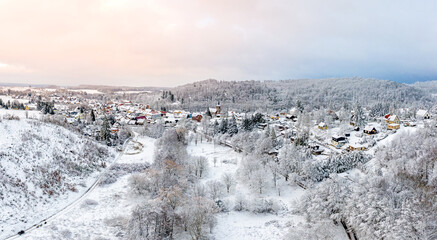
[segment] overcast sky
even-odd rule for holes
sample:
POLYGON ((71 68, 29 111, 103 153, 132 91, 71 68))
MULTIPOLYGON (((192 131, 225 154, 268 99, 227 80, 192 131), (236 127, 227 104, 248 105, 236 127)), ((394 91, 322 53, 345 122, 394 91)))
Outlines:
POLYGON ((216 1, 194 0, 0 0, 0 82, 57 84, 62 85, 93 84, 142 86, 174 86, 190 82, 211 78, 223 80, 319 78, 353 76, 371 77, 406 82, 437 79, 437 1, 375 0, 259 0, 222 0, 216 1))

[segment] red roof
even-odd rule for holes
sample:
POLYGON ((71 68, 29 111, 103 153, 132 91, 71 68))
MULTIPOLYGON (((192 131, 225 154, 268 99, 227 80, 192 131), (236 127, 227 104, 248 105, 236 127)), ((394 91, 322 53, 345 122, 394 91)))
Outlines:
POLYGON ((383 117, 386 119, 387 119, 392 115, 388 114, 383 117))

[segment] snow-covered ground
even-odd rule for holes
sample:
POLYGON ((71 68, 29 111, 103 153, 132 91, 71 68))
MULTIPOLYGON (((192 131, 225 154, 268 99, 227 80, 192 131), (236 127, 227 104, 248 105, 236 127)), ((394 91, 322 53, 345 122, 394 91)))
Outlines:
POLYGON ((20 103, 26 104, 30 101, 26 99, 16 99, 10 96, 2 95, 0 95, 0 97, 4 103, 7 103, 9 100, 11 103, 16 100, 17 101, 20 103))
MULTIPOLYGON (((23 239, 123 239, 124 233, 123 227, 127 222, 132 209, 139 201, 129 190, 129 180, 130 174, 121 177, 114 183, 98 187, 83 200, 67 212, 57 217, 38 229, 23 235, 23 239)), ((261 196, 250 192, 245 183, 239 182, 232 188, 230 194, 223 199, 231 200, 238 196, 265 198, 273 198, 280 202, 283 209, 276 214, 257 214, 249 212, 239 212, 231 210, 230 212, 217 214, 217 225, 213 231, 214 239, 282 239, 290 230, 305 231, 308 226, 302 216, 293 214, 291 210, 295 207, 295 201, 299 199, 305 191, 301 188, 284 184, 280 197, 275 190, 267 191, 261 196)), ((187 150, 189 154, 205 156, 209 162, 209 170, 201 182, 205 183, 212 180, 219 180, 224 173, 235 173, 243 156, 229 148, 204 142, 196 144, 190 143, 187 150), (216 164, 214 167, 214 158, 216 158, 216 164)), ((154 144, 154 139, 143 137, 136 137, 127 147, 125 153, 118 162, 125 164, 149 163, 153 162, 154 144)), ((336 239, 346 239, 344 232, 340 227, 333 226, 337 231, 336 239)))
MULTIPOLYGON (((187 150, 189 154, 207 157, 209 168, 200 181, 206 185, 211 181, 222 179, 223 174, 230 173, 236 175, 237 182, 228 195, 225 191, 222 198, 224 202, 231 202, 242 196, 248 199, 270 199, 275 201, 280 209, 275 213, 254 213, 250 211, 236 211, 231 209, 227 212, 217 214, 217 224, 212 234, 215 239, 284 239, 290 233, 298 233, 314 231, 314 226, 307 223, 304 217, 293 211, 305 190, 293 184, 286 183, 283 179, 277 180, 281 190, 281 194, 270 184, 262 194, 257 193, 250 189, 247 184, 239 178, 238 168, 245 156, 227 147, 207 142, 189 143, 187 150)), ((84 199, 67 212, 57 217, 41 227, 24 235, 22 239, 123 239, 125 234, 124 228, 129 218, 132 208, 140 201, 129 191, 129 178, 131 174, 121 175, 114 183, 99 186, 84 199)), ((141 164, 152 163, 154 151, 154 139, 136 136, 126 148, 123 156, 119 159, 118 164, 141 164)), ((387 145, 397 137, 401 137, 417 130, 417 128, 402 127, 395 133, 391 133, 385 138, 377 143, 376 148, 387 145)), ((347 239, 345 232, 340 226, 332 225, 330 234, 336 239, 347 239)), ((355 170, 345 174, 357 174, 355 170)))
MULTIPOLYGON (((121 177, 115 182, 111 184, 101 185, 96 188, 84 199, 68 211, 52 220, 45 225, 41 227, 23 235, 22 239, 123 239, 124 234, 123 227, 126 223, 131 213, 132 208, 139 202, 134 196, 130 194, 129 185, 129 181, 130 173, 121 177)), ((154 139, 146 137, 135 137, 128 145, 124 154, 116 163, 123 164, 152 163, 154 150, 154 139), (137 148, 138 144, 143 147, 137 148)))
POLYGON ((118 91, 114 93, 119 94, 132 94, 147 93, 152 93, 152 91, 142 90, 144 91, 137 91, 131 90, 129 91, 118 91))
POLYGON ((0 154, 1 158, 0 165, 0 208, 0 239, 16 233, 21 229, 25 229, 55 213, 66 206, 84 193, 97 177, 102 165, 114 159, 114 151, 106 147, 93 142, 62 127, 39 122, 38 120, 23 118, 24 111, 10 110, 1 110, 0 114, 3 119, 0 123, 0 154), (8 115, 20 116, 20 119, 8 120, 8 115))
MULTIPOLYGON (((224 192, 222 198, 225 203, 233 202, 238 198, 244 197, 250 205, 249 199, 265 199, 274 200, 279 210, 274 213, 254 213, 250 211, 236 211, 232 209, 226 212, 216 214, 217 222, 212 234, 215 239, 281 239, 298 236, 304 240, 306 235, 298 235, 302 233, 314 232, 318 225, 307 223, 304 217, 293 211, 305 190, 293 184, 286 183, 282 178, 277 183, 280 188, 280 193, 270 183, 262 194, 257 193, 249 188, 247 183, 240 179, 238 169, 245 154, 236 152, 230 148, 204 141, 195 145, 194 141, 189 143, 187 150, 189 154, 207 157, 209 168, 200 181, 205 185, 214 180, 220 181, 225 173, 230 173, 236 176, 236 185, 232 187, 229 194, 224 192)), ((23 239, 123 239, 125 235, 124 230, 132 210, 140 201, 137 196, 131 193, 129 187, 129 179, 132 173, 128 173, 117 176, 117 181, 107 184, 102 184, 96 188, 72 208, 51 220, 45 225, 22 236, 23 239)), ((136 136, 127 146, 122 157, 116 163, 128 165, 145 164, 152 164, 155 145, 155 140, 147 137, 136 136)), ((401 137, 414 131, 418 128, 401 127, 396 133, 390 133, 387 137, 377 143, 375 148, 387 145, 397 137, 401 137)), ((347 236, 341 226, 336 226, 328 222, 329 232, 326 233, 329 239, 347 239, 347 236)), ((67 195, 60 200, 65 204, 80 195, 80 191, 72 195, 67 195)), ((359 174, 354 169, 344 175, 359 174)), ((49 210, 54 212, 64 205, 56 206, 49 210)), ((30 218, 28 223, 37 218, 30 218)), ((268 179, 271 173, 266 172, 268 179)), ((373 148, 369 152, 373 153, 373 148)), ((12 230, 17 231, 17 227, 12 230)))
MULTIPOLYGON (((281 179, 277 183, 281 190, 280 196, 273 186, 267 186, 266 191, 262 194, 255 193, 249 189, 246 183, 239 180, 237 170, 242 159, 244 157, 242 153, 238 153, 227 147, 205 142, 196 145, 192 143, 187 148, 189 154, 207 157, 209 164, 209 169, 205 176, 201 181, 204 183, 214 180, 221 180, 224 173, 231 173, 236 175, 237 183, 231 190, 230 194, 226 194, 222 201, 232 201, 242 196, 246 199, 268 199, 275 200, 281 209, 277 213, 273 214, 264 213, 258 214, 245 211, 234 211, 231 209, 226 213, 219 213, 217 216, 217 225, 213 231, 213 236, 217 239, 237 240, 242 239, 252 240, 265 239, 283 239, 289 231, 305 231, 306 226, 304 217, 293 213, 297 203, 306 191, 294 184, 290 185, 281 179), (214 157, 217 163, 214 166, 214 157)), ((336 239, 347 239, 345 232, 340 226, 333 226, 336 231, 336 239)))
POLYGON ((17 116, 22 119, 25 119, 26 117, 26 111, 27 113, 29 118, 38 119, 40 118, 42 114, 41 113, 40 111, 32 110, 27 110, 29 111, 23 110, 4 109, 0 109, 0 116, 10 115, 17 116))
POLYGON ((84 92, 88 94, 103 94, 103 93, 97 90, 93 89, 68 89, 68 91, 77 92, 82 93, 80 92, 84 92))

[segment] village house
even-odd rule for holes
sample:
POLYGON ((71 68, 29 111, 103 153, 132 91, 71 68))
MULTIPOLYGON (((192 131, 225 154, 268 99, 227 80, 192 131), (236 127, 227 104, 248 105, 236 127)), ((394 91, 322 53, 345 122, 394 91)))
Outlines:
POLYGON ((199 122, 201 122, 202 118, 203 118, 202 115, 199 114, 195 116, 192 116, 192 120, 199 122))
POLYGON ((396 124, 392 123, 394 124, 388 124, 387 127, 388 130, 396 130, 400 128, 400 124, 396 124))
POLYGON ((376 134, 377 132, 376 128, 371 126, 366 126, 363 130, 364 133, 371 135, 376 134))
POLYGON ((328 129, 328 125, 327 127, 326 123, 322 122, 318 124, 318 129, 324 130, 328 129))
POLYGON ((431 117, 430 113, 426 110, 421 110, 423 109, 419 110, 418 110, 416 114, 416 119, 424 120, 425 119, 430 119, 431 117))
POLYGON ((346 138, 344 136, 335 135, 333 136, 332 137, 332 138, 331 142, 334 147, 339 148, 340 148, 346 144, 346 138))
POLYGON ((144 124, 146 121, 146 117, 144 116, 140 116, 136 117, 136 125, 144 125, 144 124))
POLYGON ((116 127, 112 127, 109 129, 111 133, 115 133, 114 134, 118 132, 120 130, 116 127))
POLYGON ((390 124, 400 124, 400 120, 397 115, 390 115, 386 120, 387 123, 390 124))
POLYGON ((259 127, 257 128, 263 130, 269 125, 267 123, 259 123, 257 127, 259 127))
POLYGON ((215 117, 220 118, 221 114, 221 107, 220 105, 216 105, 216 108, 208 108, 209 112, 210 112, 212 117, 214 118, 215 117))
POLYGON ((368 149, 364 146, 360 145, 349 145, 347 149, 349 151, 365 151, 368 149))
POLYGON ((279 120, 279 115, 272 115, 269 117, 273 120, 279 120))
POLYGON ((324 150, 319 147, 321 146, 317 145, 311 145, 307 146, 311 149, 311 153, 314 155, 320 155, 322 154, 324 150))

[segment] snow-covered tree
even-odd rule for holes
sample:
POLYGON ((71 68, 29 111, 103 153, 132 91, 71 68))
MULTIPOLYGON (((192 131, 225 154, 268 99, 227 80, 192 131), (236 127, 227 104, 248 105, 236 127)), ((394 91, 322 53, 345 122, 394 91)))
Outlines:
POLYGON ((236 181, 234 176, 232 175, 234 174, 228 173, 224 173, 222 176, 223 183, 225 184, 227 193, 229 194, 230 192, 231 187, 235 185, 236 181))
POLYGON ((232 116, 231 120, 229 121, 227 133, 231 135, 232 136, 238 133, 238 128, 235 116, 232 116))

